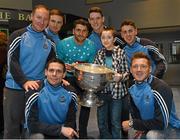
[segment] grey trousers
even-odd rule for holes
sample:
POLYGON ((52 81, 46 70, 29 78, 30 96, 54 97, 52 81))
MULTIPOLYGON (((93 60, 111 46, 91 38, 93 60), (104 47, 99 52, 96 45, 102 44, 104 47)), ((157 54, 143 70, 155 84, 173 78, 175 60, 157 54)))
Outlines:
POLYGON ((177 130, 173 128, 169 125, 168 128, 167 128, 164 130, 152 130, 148 131, 148 133, 146 135, 146 139, 177 139, 177 133, 176 135, 177 131, 177 130))
POLYGON ((24 90, 16 90, 12 89, 4 88, 3 109, 4 111, 4 138, 7 139, 16 139, 23 138, 22 132, 23 132, 24 117, 25 99, 25 95, 24 90))

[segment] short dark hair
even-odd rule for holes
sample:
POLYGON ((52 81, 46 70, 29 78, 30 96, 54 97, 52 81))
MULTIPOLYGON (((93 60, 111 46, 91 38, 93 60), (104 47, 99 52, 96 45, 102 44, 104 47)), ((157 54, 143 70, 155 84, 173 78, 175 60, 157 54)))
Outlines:
POLYGON ((43 8, 47 10, 48 12, 49 10, 50 9, 46 6, 42 4, 38 4, 40 5, 35 5, 35 6, 32 11, 32 14, 34 14, 37 9, 43 8))
POLYGON ((106 29, 105 27, 101 33, 101 35, 103 31, 112 31, 113 37, 117 36, 116 35, 116 31, 114 27, 106 27, 106 29))
POLYGON ((136 23, 131 20, 125 20, 121 23, 120 27, 120 31, 122 27, 126 25, 128 25, 132 26, 136 29, 137 28, 135 24, 136 23))
POLYGON ((52 15, 56 15, 62 17, 63 19, 63 25, 65 23, 64 19, 64 15, 62 11, 58 9, 51 9, 50 12, 50 17, 52 15))
POLYGON ((102 9, 99 7, 91 7, 89 10, 88 15, 89 17, 92 12, 99 13, 100 13, 102 17, 104 16, 103 13, 102 9))
POLYGON ((89 32, 90 27, 89 23, 87 23, 89 22, 83 19, 78 19, 74 21, 73 28, 76 28, 77 24, 79 24, 87 27, 87 28, 89 32))
POLYGON ((67 72, 66 71, 65 63, 60 59, 56 58, 53 58, 49 60, 46 65, 45 68, 48 69, 50 64, 53 63, 58 63, 62 65, 63 67, 63 72, 67 72))
POLYGON ((64 17, 64 15, 62 11, 58 9, 51 9, 50 11, 50 15, 57 15, 62 17, 63 19, 64 17))
POLYGON ((136 52, 138 53, 135 53, 131 59, 131 67, 132 65, 133 60, 137 59, 141 59, 142 58, 147 60, 150 67, 151 65, 151 60, 150 59, 145 53, 141 52, 136 52))

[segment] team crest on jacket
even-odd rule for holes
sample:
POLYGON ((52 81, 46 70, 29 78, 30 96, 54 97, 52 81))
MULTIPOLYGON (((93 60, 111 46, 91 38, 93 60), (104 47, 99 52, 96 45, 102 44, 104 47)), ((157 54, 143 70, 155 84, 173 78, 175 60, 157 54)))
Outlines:
POLYGON ((46 42, 43 47, 44 49, 48 49, 48 46, 46 42))
POLYGON ((59 100, 61 101, 59 102, 65 102, 66 100, 65 96, 60 96, 59 100))
POLYGON ((148 103, 150 102, 150 98, 149 95, 146 95, 145 98, 145 102, 148 103))

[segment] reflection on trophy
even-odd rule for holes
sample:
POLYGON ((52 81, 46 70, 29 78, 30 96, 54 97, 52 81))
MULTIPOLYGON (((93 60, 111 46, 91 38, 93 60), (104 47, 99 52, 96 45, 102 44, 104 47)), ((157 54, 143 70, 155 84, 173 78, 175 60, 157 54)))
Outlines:
POLYGON ((90 107, 95 106, 93 105, 99 106, 103 104, 103 101, 99 101, 99 100, 96 94, 100 94, 101 93, 96 93, 101 90, 111 82, 112 82, 114 73, 113 71, 109 69, 104 66, 95 64, 83 63, 82 63, 74 66, 75 71, 74 74, 76 78, 78 84, 81 88, 85 90, 85 91, 79 102, 82 106, 90 107))

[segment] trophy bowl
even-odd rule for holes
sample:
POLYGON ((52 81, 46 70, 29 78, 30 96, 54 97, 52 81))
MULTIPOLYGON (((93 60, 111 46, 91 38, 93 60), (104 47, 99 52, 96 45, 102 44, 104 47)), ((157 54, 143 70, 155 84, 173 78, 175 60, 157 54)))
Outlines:
POLYGON ((99 106, 102 105, 103 102, 98 100, 96 93, 104 88, 111 82, 113 81, 113 78, 114 72, 106 67, 101 65, 95 64, 85 63, 81 63, 74 66, 74 73, 77 82, 80 87, 85 90, 85 91, 82 98, 81 98, 79 103, 83 106, 90 107, 94 106, 95 105, 99 106))

